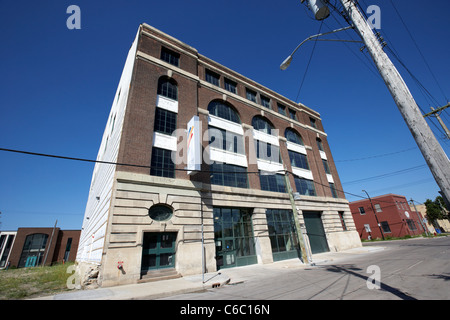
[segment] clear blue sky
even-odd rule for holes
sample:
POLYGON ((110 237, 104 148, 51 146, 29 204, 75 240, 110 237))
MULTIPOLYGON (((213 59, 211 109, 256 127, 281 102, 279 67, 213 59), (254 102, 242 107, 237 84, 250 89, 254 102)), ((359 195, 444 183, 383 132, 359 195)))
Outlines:
MULTIPOLYGON (((289 69, 280 72, 279 65, 303 39, 318 32, 320 25, 298 0, 264 1, 250 0, 213 1, 209 0, 133 1, 18 1, 0 1, 0 32, 2 44, 0 54, 0 138, 0 147, 91 159, 95 159, 126 56, 140 23, 145 22, 196 48, 202 54, 294 100, 299 101, 321 113, 324 125, 343 186, 350 201, 361 199, 352 195, 364 196, 363 188, 372 196, 390 193, 397 193, 420 202, 438 196, 438 188, 398 110, 367 54, 360 52, 360 45, 329 42, 318 42, 298 98, 299 89, 314 43, 308 42, 297 53, 289 69), (81 30, 67 30, 67 7, 74 4, 81 8, 81 30)), ((2 230, 14 230, 20 227, 50 227, 58 220, 58 226, 64 229, 80 229, 90 186, 93 164, 10 153, 0 150, 0 221, 2 230)), ((436 0, 437 5, 431 6, 421 0, 394 0, 398 9, 443 90, 439 88, 392 6, 389 0, 360 0, 364 8, 373 4, 381 7, 381 31, 403 61, 438 102, 430 100, 397 61, 393 60, 422 108, 426 111, 445 104, 450 92, 450 65, 448 61, 450 24, 450 1, 436 0)), ((322 32, 341 27, 343 20, 334 13, 322 26, 322 32)), ((449 142, 437 128, 434 119, 430 126, 449 155, 449 142)), ((358 39, 353 30, 340 34, 339 38, 358 39)), ((449 127, 450 110, 442 115, 449 127)))

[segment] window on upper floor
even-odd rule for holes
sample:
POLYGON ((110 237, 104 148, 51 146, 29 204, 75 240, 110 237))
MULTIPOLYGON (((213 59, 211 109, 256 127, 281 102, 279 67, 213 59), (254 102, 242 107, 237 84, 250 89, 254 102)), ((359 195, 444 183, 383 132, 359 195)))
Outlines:
POLYGON ((285 131, 285 136, 287 140, 287 141, 300 145, 304 145, 303 141, 300 135, 294 130, 290 128, 287 128, 285 131))
POLYGON ((176 127, 177 118, 177 114, 173 112, 163 109, 157 107, 155 111, 154 131, 170 135, 175 131, 176 127))
POLYGON ((289 117, 292 119, 297 121, 298 120, 296 115, 296 111, 292 109, 289 109, 289 117))
POLYGON ((230 121, 240 124, 241 122, 238 114, 234 108, 230 105, 222 101, 218 100, 213 100, 215 101, 210 102, 208 106, 208 110, 210 115, 213 115, 224 119, 230 121))
POLYGON ((374 205, 376 212, 382 212, 382 210, 380 204, 376 204, 374 205))
POLYGON ((280 113, 280 114, 285 116, 287 115, 286 112, 286 108, 285 106, 278 103, 277 105, 278 109, 278 113, 280 113))
POLYGON ((178 90, 176 81, 170 78, 163 76, 165 77, 161 77, 158 81, 158 85, 157 94, 168 98, 174 100, 178 100, 178 90))
POLYGON ((237 83, 229 79, 225 78, 224 82, 226 90, 235 94, 237 94, 237 83))
POLYGON ((162 47, 161 52, 161 60, 162 60, 177 67, 179 67, 180 54, 173 51, 164 47, 162 47))
POLYGON ((172 160, 171 155, 172 151, 155 147, 153 147, 152 150, 151 167, 150 174, 154 176, 158 176, 171 178, 175 178, 175 165, 172 160))
POLYGON ((367 214, 365 212, 365 211, 364 207, 359 207, 358 209, 360 214, 363 215, 367 214))
POLYGON ((262 116, 255 116, 254 118, 253 116, 252 123, 253 129, 256 130, 263 132, 267 134, 272 134, 272 132, 274 128, 272 124, 262 116))
POLYGON ((265 174, 261 172, 263 171, 259 171, 261 190, 286 193, 286 190, 284 176, 280 174, 265 174))
POLYGON ((315 186, 314 185, 314 181, 305 178, 299 177, 298 177, 294 175, 294 180, 296 187, 298 193, 302 195, 315 196, 316 196, 315 186))
POLYGON ((311 127, 316 128, 317 128, 316 119, 310 117, 310 123, 311 127))
POLYGON ((269 109, 271 109, 270 99, 262 95, 260 96, 261 104, 261 105, 269 109))
POLYGON ((318 148, 320 151, 324 151, 323 144, 321 140, 322 139, 317 138, 316 140, 318 148))
POLYGON ((216 148, 239 154, 245 154, 244 144, 242 136, 226 130, 210 126, 208 131, 209 135, 209 142, 210 146, 216 148))
POLYGON ((214 162, 210 167, 211 173, 211 184, 218 185, 243 188, 248 188, 248 181, 247 168, 229 164, 219 163, 214 162))
POLYGON ((327 174, 331 174, 331 173, 327 160, 323 159, 322 160, 322 161, 325 171, 327 174))
POLYGON ((290 156, 291 165, 294 167, 301 168, 306 170, 310 170, 306 155, 297 152, 291 151, 293 150, 288 150, 289 158, 290 156))
POLYGON ((207 69, 205 71, 205 80, 210 83, 216 86, 220 87, 220 75, 214 72, 207 69))
POLYGON ((256 103, 256 99, 257 93, 254 91, 247 88, 246 91, 246 97, 247 99, 256 103))

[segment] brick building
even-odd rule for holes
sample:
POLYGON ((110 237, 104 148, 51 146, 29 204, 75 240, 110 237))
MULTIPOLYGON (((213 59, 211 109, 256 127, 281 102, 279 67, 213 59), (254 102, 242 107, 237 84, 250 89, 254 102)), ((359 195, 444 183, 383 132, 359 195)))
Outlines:
POLYGON ((81 230, 60 230, 60 228, 18 228, 18 230, 13 232, 3 231, 0 235, 0 268, 5 268, 9 261, 9 266, 19 267, 31 267, 44 265, 51 265, 54 263, 60 263, 70 261, 75 261, 81 230))
POLYGON ((284 167, 290 172, 288 178, 295 194, 296 214, 301 226, 305 227, 312 252, 337 251, 361 245, 344 195, 319 113, 300 103, 296 103, 240 74, 202 55, 194 48, 144 23, 139 30, 127 57, 96 160, 118 163, 112 164, 97 163, 94 168, 77 258, 80 273, 84 275, 92 268, 99 268, 99 283, 104 286, 137 282, 153 274, 175 273, 185 275, 211 272, 224 268, 298 257, 297 232, 295 228, 292 207, 284 179, 284 167), (193 173, 185 170, 191 159, 187 155, 195 146, 199 147, 200 162, 193 173), (194 126, 201 138, 191 143, 187 135, 192 119, 196 121, 194 126))
POLYGON ((423 218, 421 213, 411 209, 405 197, 400 195, 392 194, 389 194, 371 198, 372 202, 368 199, 351 202, 350 207, 355 225, 361 239, 371 239, 382 238, 382 232, 385 237, 402 237, 408 235, 418 235, 425 232, 422 222, 423 218))

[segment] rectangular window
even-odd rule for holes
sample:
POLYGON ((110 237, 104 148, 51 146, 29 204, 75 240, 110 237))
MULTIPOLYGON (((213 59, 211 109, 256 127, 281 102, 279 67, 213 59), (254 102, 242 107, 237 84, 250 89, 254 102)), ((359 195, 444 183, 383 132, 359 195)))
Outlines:
POLYGON ((277 192, 281 192, 285 193, 286 192, 284 176, 280 174, 261 174, 261 171, 259 171, 260 182, 261 186, 261 190, 277 192))
POLYGON ((387 221, 381 221, 381 226, 383 233, 391 233, 391 230, 387 221))
POLYGON ((281 163, 281 156, 279 150, 279 146, 277 146, 258 140, 254 140, 255 144, 257 158, 260 159, 273 162, 281 163))
POLYGON ((294 167, 310 170, 306 155, 289 150, 288 151, 291 163, 292 166, 294 167))
POLYGON ((295 110, 291 109, 289 109, 289 117, 292 119, 297 121, 296 112, 295 110))
POLYGON ((65 262, 67 262, 69 258, 72 242, 72 238, 68 238, 65 251, 64 258, 63 258, 65 262))
POLYGON ((260 97, 261 101, 261 105, 269 109, 271 109, 270 99, 262 95, 260 97))
POLYGON ((297 249, 299 251, 298 241, 293 214, 292 211, 283 209, 266 209, 266 217, 268 228, 269 236, 271 244, 273 257, 274 261, 294 258, 298 257, 297 249))
POLYGON ((209 142, 210 146, 216 148, 240 154, 245 154, 243 139, 242 135, 238 135, 226 130, 213 127, 208 127, 209 137, 209 142))
POLYGON ((412 231, 418 230, 417 229, 417 228, 415 224, 414 220, 410 219, 407 219, 406 221, 409 229, 412 231))
POLYGON ((358 209, 361 215, 365 215, 365 211, 364 207, 359 207, 358 209))
POLYGON ((376 210, 376 212, 382 212, 382 210, 380 204, 375 204, 374 206, 376 210))
POLYGON ((231 92, 235 94, 237 94, 237 83, 233 81, 226 78, 225 79, 225 88, 226 90, 231 92))
POLYGON ((286 116, 286 107, 280 104, 277 104, 278 108, 278 113, 282 114, 282 115, 286 116))
POLYGON ((173 112, 163 109, 157 107, 155 112, 155 116, 154 131, 170 135, 174 132, 176 128, 177 114, 173 112))
POLYGON ((246 97, 247 99, 256 103, 256 97, 257 93, 249 89, 246 89, 246 97))
POLYGON ((338 212, 341 223, 343 230, 343 231, 347 231, 347 229, 344 217, 344 212, 340 211, 338 212))
POLYGON ((162 47, 161 54, 161 60, 162 60, 177 67, 179 67, 179 64, 180 54, 177 53, 164 47, 162 47))
POLYGON ((337 191, 336 191, 334 183, 329 183, 329 185, 332 195, 333 198, 338 198, 337 191))
POLYGON ((316 196, 316 193, 314 183, 312 180, 307 179, 295 176, 294 175, 294 179, 296 187, 298 193, 302 195, 312 196, 316 196))
POLYGON ((216 86, 220 87, 220 75, 207 69, 205 70, 206 74, 205 77, 206 81, 216 86))
POLYGON ((243 188, 248 188, 247 168, 228 164, 218 163, 214 163, 210 165, 211 175, 211 184, 218 185, 243 188))
POLYGON ((314 118, 310 118, 310 123, 311 127, 316 128, 317 128, 316 121, 314 118))
POLYGON ((171 158, 171 150, 161 149, 162 148, 153 147, 152 152, 151 167, 150 174, 154 176, 158 176, 171 178, 175 178, 175 166, 171 158))
POLYGON ((327 160, 323 159, 322 160, 322 161, 325 171, 327 174, 331 174, 330 169, 328 165, 328 164, 327 160))

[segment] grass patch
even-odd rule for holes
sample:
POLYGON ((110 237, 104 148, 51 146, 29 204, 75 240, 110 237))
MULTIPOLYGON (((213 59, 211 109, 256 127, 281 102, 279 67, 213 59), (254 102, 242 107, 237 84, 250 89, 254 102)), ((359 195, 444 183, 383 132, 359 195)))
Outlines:
POLYGON ((74 263, 67 263, 65 264, 59 264, 52 266, 23 268, 4 270, 0 270, 0 300, 23 299, 49 295, 69 290, 66 284, 68 278, 71 274, 67 273, 67 268, 74 263))

